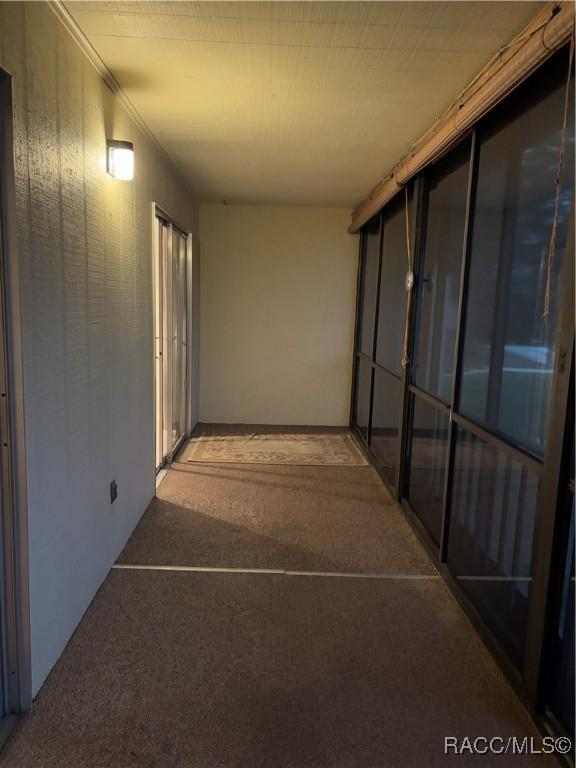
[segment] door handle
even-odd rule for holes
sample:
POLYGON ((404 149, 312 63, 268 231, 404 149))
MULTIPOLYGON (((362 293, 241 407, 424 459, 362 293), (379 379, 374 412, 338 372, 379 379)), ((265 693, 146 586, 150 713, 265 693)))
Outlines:
POLYGON ((558 359, 558 373, 562 375, 565 371, 567 354, 567 348, 562 346, 559 350, 558 359))

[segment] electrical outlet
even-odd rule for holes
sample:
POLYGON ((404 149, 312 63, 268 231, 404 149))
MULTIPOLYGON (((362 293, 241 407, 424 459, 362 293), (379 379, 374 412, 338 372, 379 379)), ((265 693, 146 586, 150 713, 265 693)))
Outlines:
POLYGON ((115 501, 118 495, 118 489, 116 480, 112 480, 110 484, 110 499, 111 505, 115 501))

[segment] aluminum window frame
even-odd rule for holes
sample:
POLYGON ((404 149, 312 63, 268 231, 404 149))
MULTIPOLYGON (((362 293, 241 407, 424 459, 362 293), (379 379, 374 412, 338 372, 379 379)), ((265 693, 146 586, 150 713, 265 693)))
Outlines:
MULTIPOLYGON (((558 544, 558 503, 565 481, 565 456, 567 439, 571 437, 568 419, 570 392, 574 392, 574 196, 572 202, 572 235, 565 250, 559 283, 563 288, 557 319, 555 368, 551 387, 547 447, 543 457, 539 458, 505 436, 494 433, 459 412, 458 396, 462 374, 465 315, 470 267, 471 243, 478 172, 479 145, 478 126, 474 127, 433 162, 438 162, 457 145, 470 141, 470 151, 463 246, 451 397, 451 403, 447 404, 411 383, 410 364, 403 369, 402 382, 403 392, 399 426, 397 473, 394 484, 381 472, 368 440, 364 442, 354 422, 355 392, 353 387, 350 427, 360 437, 365 452, 396 501, 458 601, 535 721, 544 733, 554 729, 545 711, 543 679, 547 668, 547 646, 553 606, 554 571, 553 566, 555 548, 558 544), (538 475, 540 481, 533 544, 532 574, 523 665, 520 670, 514 665, 473 602, 464 591, 447 564, 447 545, 450 522, 450 502, 454 473, 456 426, 465 429, 520 463, 523 468, 538 475), (445 481, 441 540, 439 548, 407 500, 407 474, 409 470, 412 397, 421 399, 449 416, 448 456, 445 481)), ((421 172, 414 182, 411 230, 412 264, 415 275, 421 270, 427 219, 427 178, 431 164, 421 172)), ((408 357, 412 360, 417 329, 418 289, 419 281, 415 280, 410 296, 406 321, 408 330, 408 357)), ((378 299, 382 270, 383 228, 380 222, 381 231, 378 282, 378 299)), ((359 358, 357 318, 354 353, 354 375, 359 358)), ((359 263, 358 297, 362 291, 362 263, 359 263)), ((378 366, 375 360, 376 337, 371 361, 372 371, 378 366)), ((375 338, 378 325, 378 305, 375 315, 375 338)), ((382 223, 384 209, 377 214, 382 223)), ((359 253, 362 262, 363 236, 359 253)), ((373 386, 369 408, 372 413, 373 386)), ((505 108, 505 100, 497 109, 505 108)))

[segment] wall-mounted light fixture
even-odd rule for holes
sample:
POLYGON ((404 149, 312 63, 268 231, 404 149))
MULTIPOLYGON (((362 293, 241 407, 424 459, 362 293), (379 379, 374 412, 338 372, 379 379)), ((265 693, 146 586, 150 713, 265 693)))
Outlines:
POLYGON ((127 141, 107 140, 107 161, 106 165, 107 171, 112 177, 121 180, 132 180, 134 175, 134 150, 133 143, 127 141))

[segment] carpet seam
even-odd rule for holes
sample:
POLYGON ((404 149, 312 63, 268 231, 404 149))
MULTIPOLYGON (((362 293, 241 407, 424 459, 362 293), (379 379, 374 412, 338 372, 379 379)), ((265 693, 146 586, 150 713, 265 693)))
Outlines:
POLYGON ((285 569, 260 569, 193 566, 130 564, 115 563, 112 567, 113 570, 149 571, 168 572, 236 574, 271 575, 279 575, 293 577, 351 578, 377 579, 384 580, 420 580, 441 579, 440 574, 397 574, 348 572, 312 571, 304 571, 285 569))

